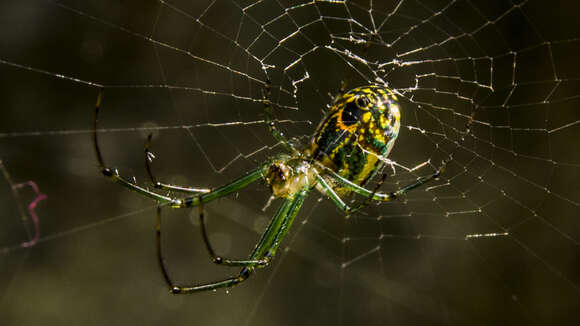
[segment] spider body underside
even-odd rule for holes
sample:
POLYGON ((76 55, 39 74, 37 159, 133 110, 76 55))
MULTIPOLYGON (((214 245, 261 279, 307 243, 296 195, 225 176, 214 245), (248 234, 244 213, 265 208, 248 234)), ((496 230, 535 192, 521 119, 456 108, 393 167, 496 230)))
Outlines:
POLYGON ((175 294, 196 292, 234 286, 248 278, 255 269, 266 266, 275 255, 309 192, 314 188, 330 198, 345 214, 349 214, 365 206, 370 200, 389 201, 439 176, 440 170, 394 192, 386 193, 376 192, 384 179, 384 175, 373 192, 363 187, 382 167, 394 144, 400 129, 400 113, 397 98, 391 89, 375 85, 358 87, 339 95, 335 98, 329 111, 318 126, 309 144, 300 150, 295 148, 277 127, 272 115, 273 103, 268 99, 270 86, 268 81, 263 99, 268 127, 273 136, 289 153, 276 155, 253 171, 223 186, 214 189, 190 188, 166 184, 157 181, 151 172, 149 147, 151 135, 147 142, 145 151, 147 170, 155 188, 187 193, 185 197, 169 197, 139 186, 119 174, 117 170, 105 166, 98 144, 97 132, 98 114, 102 97, 102 89, 99 93, 95 112, 93 142, 100 169, 105 176, 129 189, 155 200, 160 204, 176 208, 199 207, 202 237, 213 262, 221 265, 242 267, 239 274, 223 280, 200 285, 186 286, 175 285, 166 269, 161 249, 161 205, 157 209, 157 251, 160 268, 170 291, 175 294), (205 225, 203 210, 204 204, 242 189, 261 178, 270 186, 273 197, 282 198, 283 201, 248 258, 240 260, 223 258, 217 255, 211 246, 205 225), (349 206, 340 198, 353 192, 366 197, 367 201, 355 207, 349 206))

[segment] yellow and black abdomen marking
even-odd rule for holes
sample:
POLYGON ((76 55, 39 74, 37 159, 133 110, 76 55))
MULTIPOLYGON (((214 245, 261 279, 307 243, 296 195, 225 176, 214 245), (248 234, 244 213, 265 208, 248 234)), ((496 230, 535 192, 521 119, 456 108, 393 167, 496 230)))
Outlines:
POLYGON ((314 158, 343 177, 359 185, 364 185, 376 172, 383 164, 382 158, 386 158, 390 151, 398 134, 400 126, 400 115, 396 98, 392 91, 380 86, 366 86, 353 89, 338 98, 328 114, 315 132, 312 143, 312 151, 314 158))

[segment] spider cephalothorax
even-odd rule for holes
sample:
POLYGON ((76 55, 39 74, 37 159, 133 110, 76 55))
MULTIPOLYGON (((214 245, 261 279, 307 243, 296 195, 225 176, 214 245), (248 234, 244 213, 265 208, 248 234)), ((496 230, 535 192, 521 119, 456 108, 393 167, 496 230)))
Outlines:
POLYGON ((157 218, 157 253, 163 276, 172 293, 189 293, 233 286, 247 279, 256 268, 266 266, 275 255, 309 192, 314 188, 330 198, 344 213, 349 214, 365 206, 370 200, 389 201, 439 176, 440 170, 393 192, 387 193, 377 192, 378 185, 373 192, 362 187, 382 167, 394 144, 400 130, 400 115, 396 95, 386 87, 372 85, 355 88, 335 98, 329 111, 317 128, 310 144, 301 149, 295 148, 277 127, 272 114, 274 105, 269 99, 269 82, 267 82, 263 102, 265 106, 266 123, 273 136, 289 153, 275 156, 249 173, 215 189, 182 187, 158 182, 151 173, 150 160, 153 156, 149 151, 150 135, 147 143, 145 153, 147 171, 156 189, 187 193, 187 196, 173 197, 147 189, 120 175, 117 170, 106 166, 98 144, 97 129, 98 114, 102 96, 102 89, 99 93, 95 113, 93 140, 100 171, 111 180, 131 190, 155 200, 159 203, 157 218), (238 191, 262 178, 269 186, 274 197, 283 198, 283 202, 275 214, 253 250, 246 259, 229 259, 218 256, 211 246, 205 225, 203 210, 204 204, 238 191), (200 226, 205 245, 214 263, 227 266, 237 266, 241 268, 239 274, 219 281, 190 286, 175 285, 169 276, 161 253, 161 205, 177 208, 199 207, 200 226), (347 205, 341 197, 353 191, 366 198, 365 202, 354 207, 347 205))
POLYGON ((295 194, 303 188, 310 188, 316 184, 316 176, 315 171, 309 162, 301 158, 293 158, 287 155, 281 155, 274 159, 265 172, 264 178, 267 184, 269 184, 273 195, 276 197, 284 198, 295 194))

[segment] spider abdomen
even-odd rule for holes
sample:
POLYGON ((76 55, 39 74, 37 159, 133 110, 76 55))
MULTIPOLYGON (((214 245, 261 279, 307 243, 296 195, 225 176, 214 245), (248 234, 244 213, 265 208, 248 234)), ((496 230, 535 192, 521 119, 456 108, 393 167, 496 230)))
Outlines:
MULTIPOLYGON (((380 86, 370 85, 353 89, 337 97, 329 111, 318 127, 312 139, 311 150, 313 158, 340 175, 358 185, 364 185, 384 163, 391 150, 398 135, 400 127, 400 111, 395 94, 390 89, 380 86)), ((341 188, 336 190, 341 193, 341 188)))

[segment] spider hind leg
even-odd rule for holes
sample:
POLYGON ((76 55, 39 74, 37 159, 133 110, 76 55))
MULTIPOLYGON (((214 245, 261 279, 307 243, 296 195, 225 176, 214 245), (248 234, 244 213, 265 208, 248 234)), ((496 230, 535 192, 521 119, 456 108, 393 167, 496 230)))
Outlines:
MULTIPOLYGON (((157 251, 159 264, 167 284, 172 294, 185 294, 202 291, 213 290, 221 288, 227 288, 235 286, 249 278, 256 268, 266 266, 254 263, 251 261, 264 261, 266 265, 275 255, 280 245, 301 207, 308 193, 308 189, 303 189, 292 197, 286 198, 274 216, 248 259, 244 264, 238 275, 214 282, 204 284, 189 286, 185 286, 175 285, 170 278, 164 264, 161 248, 160 215, 161 209, 158 207, 157 222, 158 227, 157 236, 157 251)), ((204 238, 208 238, 205 229, 202 223, 202 233, 204 238)), ((208 240, 205 245, 210 245, 208 240)), ((210 250, 211 246, 209 246, 208 251, 210 250)))

